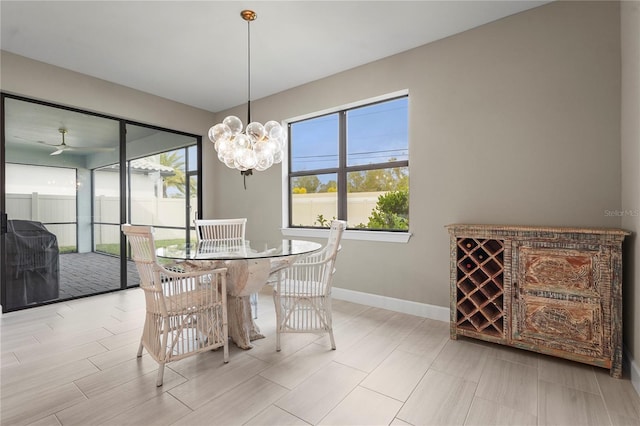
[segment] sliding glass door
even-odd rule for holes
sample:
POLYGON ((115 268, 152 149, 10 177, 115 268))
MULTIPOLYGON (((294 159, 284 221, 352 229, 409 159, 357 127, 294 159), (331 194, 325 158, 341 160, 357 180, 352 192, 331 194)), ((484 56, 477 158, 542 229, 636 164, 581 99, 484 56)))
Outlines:
POLYGON ((3 312, 126 288, 138 285, 138 277, 133 265, 122 251, 123 238, 120 229, 122 222, 154 226, 160 244, 188 242, 193 238, 191 224, 198 209, 199 137, 18 97, 2 94, 3 126, 0 162, 2 174, 0 201, 0 217, 2 221, 0 251, 3 312))

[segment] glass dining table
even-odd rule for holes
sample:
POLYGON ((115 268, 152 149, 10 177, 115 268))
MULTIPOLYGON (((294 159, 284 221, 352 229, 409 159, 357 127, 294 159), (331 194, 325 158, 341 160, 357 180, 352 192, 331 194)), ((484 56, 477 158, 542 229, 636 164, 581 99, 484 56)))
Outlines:
POLYGON ((322 244, 304 240, 278 239, 269 241, 243 240, 207 240, 196 243, 173 245, 156 249, 157 258, 178 261, 187 270, 227 268, 227 304, 229 336, 236 345, 243 349, 253 348, 252 340, 264 338, 251 313, 250 295, 259 291, 275 273, 293 263, 299 256, 315 252, 322 248, 322 244))

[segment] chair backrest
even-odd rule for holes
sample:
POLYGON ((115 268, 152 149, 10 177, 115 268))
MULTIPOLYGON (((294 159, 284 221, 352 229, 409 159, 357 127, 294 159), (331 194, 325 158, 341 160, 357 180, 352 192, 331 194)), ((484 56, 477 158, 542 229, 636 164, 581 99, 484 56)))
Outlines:
POLYGON ((127 237, 131 248, 131 256, 137 267, 140 277, 140 287, 154 287, 154 271, 157 261, 154 238, 154 231, 152 226, 136 226, 127 224, 123 224, 121 228, 123 232, 127 237))
POLYGON ((197 219, 194 221, 196 229, 197 237, 199 241, 216 240, 244 240, 247 220, 247 218, 237 218, 233 219, 197 219))
POLYGON ((330 231, 326 245, 326 249, 334 254, 338 252, 341 247, 340 242, 341 244, 342 235, 346 228, 347 222, 342 220, 332 220, 331 222, 330 231))
POLYGON ((283 269, 276 284, 279 293, 284 294, 294 294, 300 291, 306 294, 311 291, 319 295, 321 294, 326 296, 330 294, 333 283, 333 277, 335 273, 335 266, 337 254, 341 247, 340 244, 343 233, 346 228, 346 221, 333 220, 331 226, 327 243, 321 251, 317 252, 296 260, 291 267, 283 269), (312 288, 305 285, 297 285, 293 283, 306 282, 310 281, 320 285, 312 288))
POLYGON ((341 242, 342 236, 347 224, 346 221, 340 220, 332 220, 331 222, 329 234, 326 244, 319 252, 313 253, 303 258, 303 262, 320 262, 332 257, 336 257, 337 253, 341 248, 341 242))

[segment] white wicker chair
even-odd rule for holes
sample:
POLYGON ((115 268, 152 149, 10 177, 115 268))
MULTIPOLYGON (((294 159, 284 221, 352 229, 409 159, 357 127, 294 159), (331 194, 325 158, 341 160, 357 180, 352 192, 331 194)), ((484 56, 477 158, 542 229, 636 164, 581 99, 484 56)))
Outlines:
POLYGON ((153 228, 148 226, 135 226, 124 224, 121 229, 127 237, 131 248, 131 254, 140 276, 140 287, 144 290, 146 305, 146 314, 142 337, 137 356, 141 357, 143 348, 159 363, 159 367, 156 385, 161 386, 163 382, 164 367, 166 363, 184 358, 208 350, 223 347, 223 359, 226 364, 229 357, 226 294, 226 268, 202 271, 182 272, 167 269, 157 262, 153 232, 153 228))
POLYGON ((198 241, 217 240, 244 240, 247 220, 246 218, 238 218, 236 219, 198 219, 194 220, 198 241))
POLYGON ((276 314, 276 350, 280 351, 280 338, 282 333, 307 332, 315 333, 319 331, 329 333, 332 349, 336 349, 332 325, 331 291, 337 253, 340 249, 340 242, 346 226, 346 221, 332 220, 327 244, 322 250, 299 259, 290 266, 278 272, 278 278, 274 286, 274 299, 276 314))
MULTIPOLYGON (((199 241, 237 241, 244 242, 246 233, 246 228, 247 218, 234 218, 232 219, 196 219, 194 222, 196 229, 196 234, 199 241)), ((250 294, 250 300, 254 319, 257 318, 258 306, 258 297, 257 293, 250 294)))

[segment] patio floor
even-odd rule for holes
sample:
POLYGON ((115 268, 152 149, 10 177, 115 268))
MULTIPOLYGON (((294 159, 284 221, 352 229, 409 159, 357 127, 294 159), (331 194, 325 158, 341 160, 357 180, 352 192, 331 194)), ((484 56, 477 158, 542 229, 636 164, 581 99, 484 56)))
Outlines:
MULTIPOLYGON (((120 288, 120 259, 113 256, 91 252, 89 253, 68 253, 59 255, 60 276, 59 289, 59 298, 64 299, 92 294, 120 288)), ((128 261, 128 286, 139 285, 139 278, 134 262, 128 261)))

